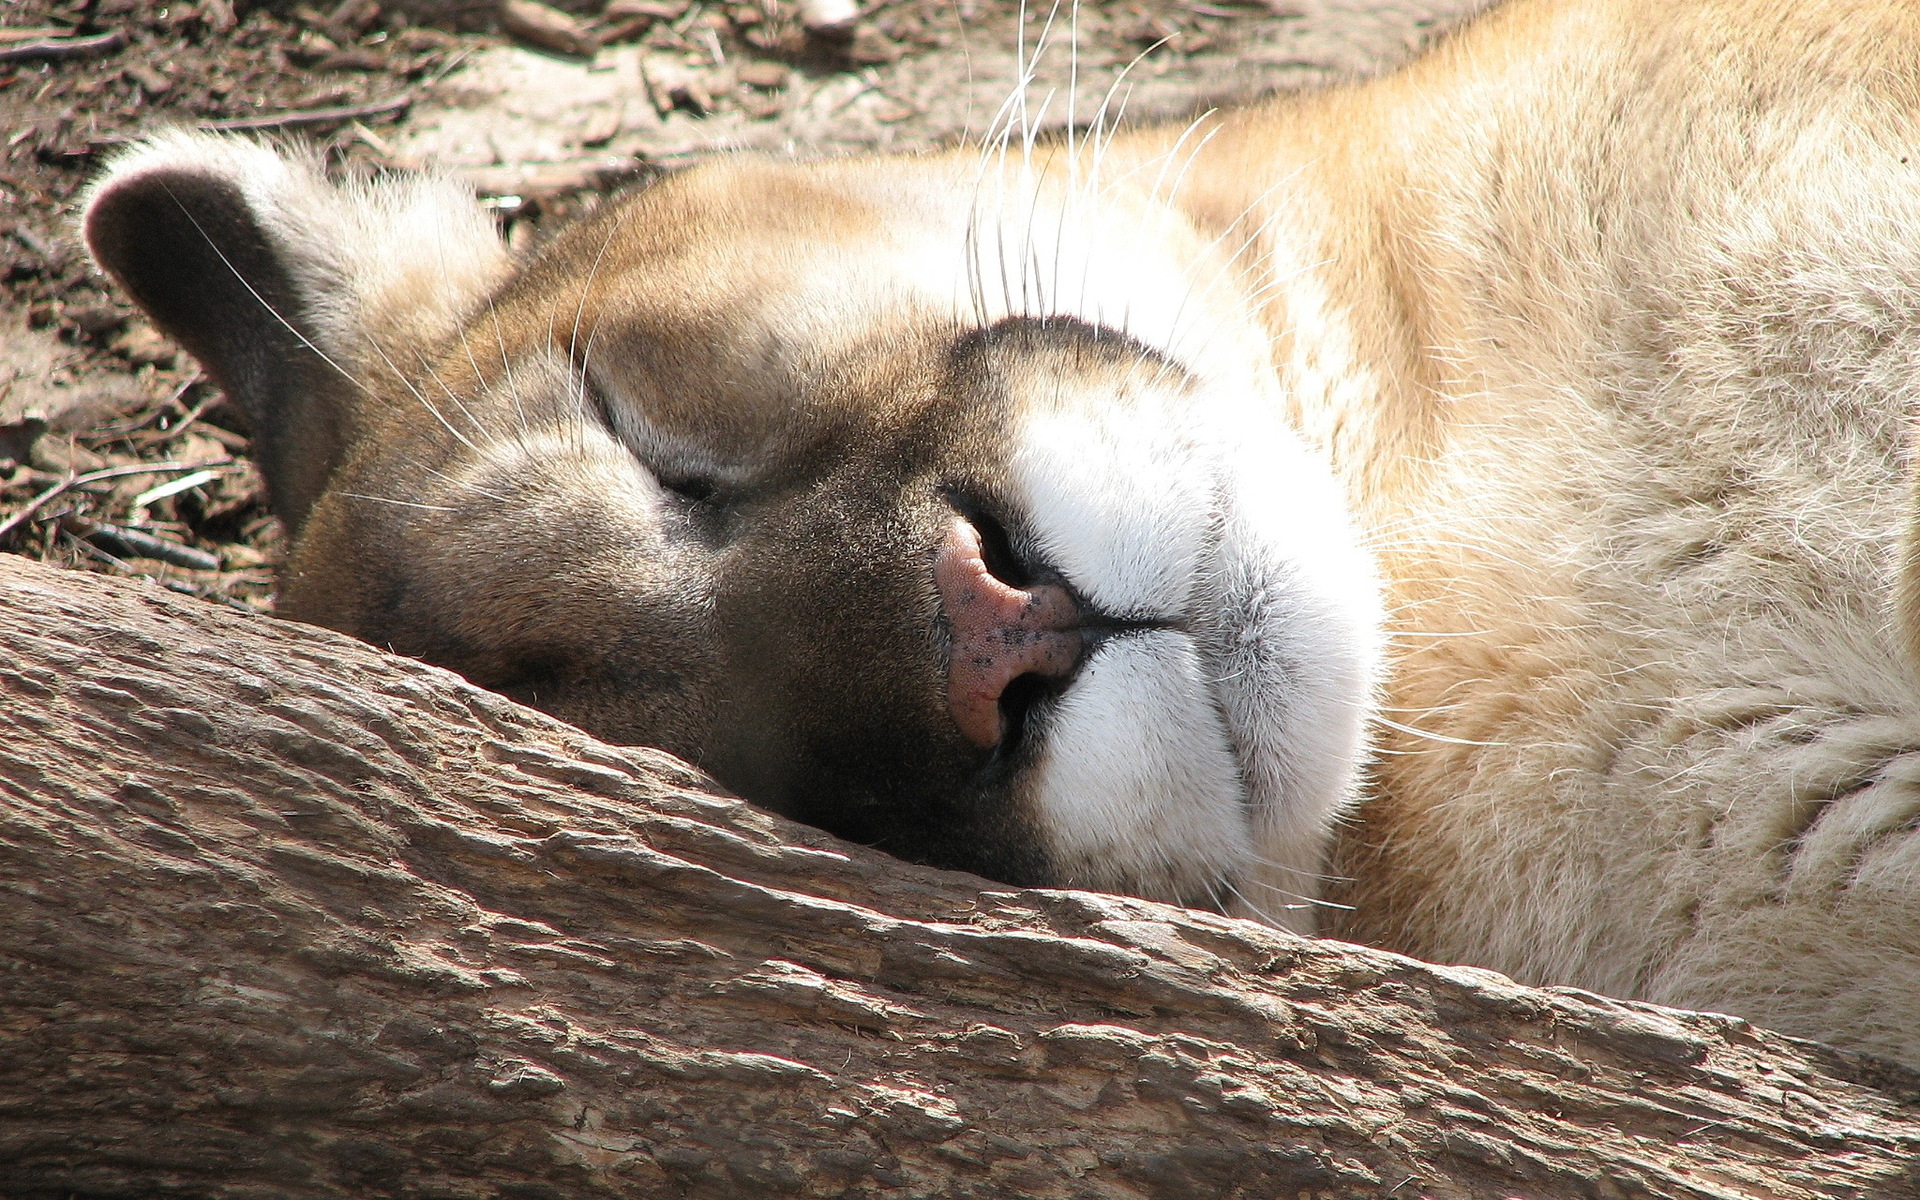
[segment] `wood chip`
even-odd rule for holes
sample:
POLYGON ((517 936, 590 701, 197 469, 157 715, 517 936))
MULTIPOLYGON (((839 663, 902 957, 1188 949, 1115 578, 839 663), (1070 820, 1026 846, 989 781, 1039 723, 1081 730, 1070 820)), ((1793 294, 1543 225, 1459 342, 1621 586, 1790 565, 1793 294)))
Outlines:
POLYGON ((676 110, 683 109, 702 116, 713 110, 713 100, 703 80, 695 73, 684 65, 669 59, 649 59, 641 65, 652 104, 663 117, 676 110))
POLYGON ((99 339, 116 332, 128 322, 128 314, 109 304, 90 305, 68 305, 63 308, 62 316, 90 339, 99 339))
POLYGON ((338 51, 338 45, 334 40, 319 32, 310 29, 302 32, 297 42, 281 47, 281 54, 295 66, 309 67, 323 58, 338 51))
POLYGON ((652 21, 669 21, 677 18, 687 11, 689 4, 683 0, 609 0, 602 12, 602 19, 611 22, 642 18, 652 21))
POLYGON ((346 105, 353 101, 354 89, 349 85, 336 84, 302 93, 292 101, 293 110, 301 110, 327 108, 346 105))
POLYGON ((236 23, 236 17, 230 0, 201 0, 198 10, 202 23, 213 33, 225 33, 232 29, 236 23))
POLYGON ((775 90, 785 86, 791 75, 791 69, 785 64, 772 61, 760 60, 745 62, 737 68, 736 76, 741 83, 764 90, 775 90))
POLYGON ((131 325, 111 342, 110 350, 136 366, 146 365, 169 366, 177 360, 179 349, 174 343, 148 324, 141 322, 131 325))
POLYGON ((373 50, 361 47, 349 47, 320 58, 314 65, 316 71, 383 71, 387 64, 385 56, 373 50))
POLYGON ((499 20, 502 30, 516 39, 560 54, 588 58, 598 52, 599 41, 579 22, 569 14, 535 0, 502 0, 499 11, 499 20))
POLYGON ((629 18, 624 20, 602 25, 595 34, 603 46, 621 43, 633 40, 645 34, 655 23, 652 18, 629 18))
POLYGON ((582 124, 579 138, 581 146, 594 147, 604 145, 619 133, 623 123, 624 113, 619 107, 599 107, 589 112, 582 124))
POLYGON ((458 39, 454 35, 441 30, 424 28, 408 28, 395 35, 392 43, 404 53, 418 53, 445 49, 457 43, 458 39))
POLYGON ((342 0, 328 15, 327 19, 330 24, 362 32, 378 20, 382 6, 375 0, 342 0))
POLYGON ((148 97, 160 97, 171 89, 172 81, 159 71, 143 64, 136 63, 125 66, 122 73, 141 88, 148 97))
POLYGON ((741 109, 752 120, 767 120, 779 115, 784 109, 784 103, 779 95, 759 92, 750 90, 742 94, 738 100, 741 109))
POLYGON ((897 61, 904 53, 904 48, 886 37, 873 27, 862 25, 855 30, 851 43, 846 53, 849 60, 858 65, 880 65, 897 61))

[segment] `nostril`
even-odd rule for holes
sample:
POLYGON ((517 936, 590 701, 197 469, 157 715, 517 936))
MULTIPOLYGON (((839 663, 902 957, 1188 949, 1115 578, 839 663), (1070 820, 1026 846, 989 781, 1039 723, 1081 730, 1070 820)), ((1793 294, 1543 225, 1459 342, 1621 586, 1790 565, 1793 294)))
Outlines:
POLYGON ((1032 583, 1032 574, 1024 561, 1014 548, 1011 536, 1000 522, 984 511, 975 511, 966 515, 979 537, 983 559, 989 572, 996 578, 1012 587, 1023 588, 1032 583))
POLYGON ((950 711, 963 736, 984 749, 1000 745, 1038 695, 1031 687, 1068 677, 1078 665, 1084 646, 1080 608, 1064 588, 1055 584, 1014 585, 996 572, 988 561, 986 541, 975 521, 962 517, 954 520, 935 558, 934 576, 951 633, 948 697, 950 711))
POLYGON ((1016 751, 1025 739, 1030 719, 1035 708, 1042 699, 1061 690, 1061 680, 1030 673, 1014 678, 1003 691, 998 704, 1001 723, 997 754, 1003 757, 1016 751))
POLYGON ((987 569, 994 577, 1012 587, 1025 588, 1034 581, 1034 573, 1025 556, 1016 548, 1013 537, 1003 522, 996 517, 991 508, 974 497, 955 489, 944 491, 945 497, 962 519, 972 526, 979 539, 981 554, 987 569))

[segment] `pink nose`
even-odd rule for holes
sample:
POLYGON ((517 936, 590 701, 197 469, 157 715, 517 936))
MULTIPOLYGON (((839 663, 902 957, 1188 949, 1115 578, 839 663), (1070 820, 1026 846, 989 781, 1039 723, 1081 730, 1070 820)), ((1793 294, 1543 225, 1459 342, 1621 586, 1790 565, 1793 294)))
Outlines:
POLYGON ((998 745, 1006 733, 999 703, 1009 684, 1027 674, 1062 678, 1072 672, 1083 650, 1079 611, 1064 587, 1042 583, 1029 588, 1014 587, 996 577, 987 566, 980 537, 971 522, 956 518, 936 556, 933 571, 952 634, 948 695, 951 714, 964 737, 984 749, 998 745))

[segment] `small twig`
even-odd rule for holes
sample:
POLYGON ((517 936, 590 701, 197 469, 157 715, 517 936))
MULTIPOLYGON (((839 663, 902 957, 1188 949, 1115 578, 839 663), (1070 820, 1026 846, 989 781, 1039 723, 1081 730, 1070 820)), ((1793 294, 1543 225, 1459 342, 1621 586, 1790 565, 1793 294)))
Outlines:
POLYGON ((220 470, 206 469, 179 476, 168 482, 152 486, 133 498, 128 507, 136 514, 141 510, 149 507, 160 500, 198 488, 219 478, 221 474, 220 470))
POLYGON ((870 82, 863 81, 859 89, 831 110, 829 117, 837 117, 849 107, 869 94, 880 92, 879 86, 870 82))
POLYGON ((402 111, 415 101, 410 93, 381 101, 357 105, 295 110, 260 116, 203 122, 197 127, 205 132, 278 129, 342 123, 402 111))
POLYGON ((107 33, 85 38, 52 38, 0 46, 0 63, 93 57, 111 53, 125 46, 125 36, 117 30, 107 33))
MULTIPOLYGON (((173 391, 159 408, 143 410, 133 419, 97 427, 92 431, 91 440, 97 441, 139 437, 143 445, 153 440, 148 428, 169 418, 170 412, 183 416, 190 410, 181 399, 187 390, 204 378, 197 373, 173 391)), ((163 441, 172 435, 163 430, 159 439, 163 441)))
POLYGON ((424 88, 430 89, 465 62, 474 52, 474 47, 466 46, 461 48, 442 65, 425 81, 424 88))
POLYGON ((70 517, 68 521, 77 533, 102 550, 117 551, 127 556, 154 560, 185 569, 203 571, 218 571, 222 565, 219 557, 208 552, 134 529, 97 523, 84 518, 70 517))
POLYGON ((150 430, 142 433, 138 440, 142 446, 156 446, 176 439, 210 409, 224 400, 224 394, 218 391, 211 392, 190 409, 180 403, 186 392, 194 386, 207 381, 204 373, 197 372, 176 389, 168 401, 183 412, 182 419, 170 428, 150 430))
POLYGON ((87 555, 129 574, 135 574, 134 568, 128 563, 97 547, 70 532, 62 529, 59 535, 74 547, 87 555))
POLYGON ((11 235, 28 249, 42 258, 51 262, 64 257, 57 246, 35 233, 31 228, 21 225, 10 231, 11 235))
MULTIPOLYGON (((182 399, 191 388, 207 380, 203 371, 196 370, 174 389, 166 403, 179 406, 182 399)), ((199 407, 203 408, 207 405, 204 399, 199 407)))
POLYGON ((550 163, 524 164, 517 167, 480 167, 461 170, 457 173, 482 196, 521 196, 609 188, 647 174, 652 168, 651 162, 637 158, 618 156, 602 156, 550 163))
POLYGON ((24 507, 0 523, 0 540, 5 537, 28 520, 48 503, 74 488, 109 479, 140 474, 157 474, 231 466, 234 460, 228 459, 209 462, 144 464, 102 469, 69 477, 49 487, 29 500, 24 507))

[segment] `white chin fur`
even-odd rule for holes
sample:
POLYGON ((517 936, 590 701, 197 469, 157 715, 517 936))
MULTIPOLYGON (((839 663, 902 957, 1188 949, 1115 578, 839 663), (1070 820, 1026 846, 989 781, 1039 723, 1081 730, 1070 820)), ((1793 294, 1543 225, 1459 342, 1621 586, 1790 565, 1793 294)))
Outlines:
POLYGON ((1123 889, 1193 902, 1216 898, 1232 911, 1310 933, 1321 860, 1333 823, 1352 801, 1380 659, 1381 604, 1371 564, 1357 542, 1332 474, 1276 418, 1244 402, 1181 386, 1051 406, 1024 421, 1012 468, 1020 501, 1045 557, 1106 615, 1176 621, 1181 628, 1123 635, 1099 647, 1045 721, 1044 745, 1028 788, 1044 841, 1066 884, 1123 889))
POLYGON ((1204 902, 1218 873, 1207 866, 1239 861, 1247 839, 1242 786, 1231 739, 1210 696, 1209 669, 1189 636, 1173 631, 1155 631, 1113 639, 1099 648, 1083 666, 1074 683, 1047 718, 1044 748, 1038 769, 1045 836, 1064 885, 1121 887, 1204 902))

